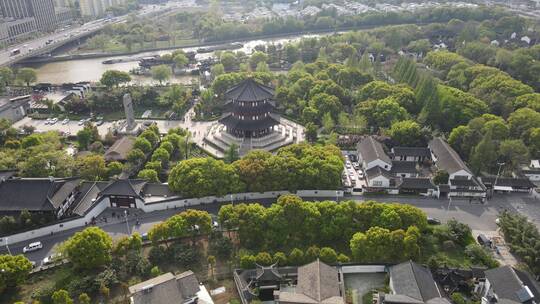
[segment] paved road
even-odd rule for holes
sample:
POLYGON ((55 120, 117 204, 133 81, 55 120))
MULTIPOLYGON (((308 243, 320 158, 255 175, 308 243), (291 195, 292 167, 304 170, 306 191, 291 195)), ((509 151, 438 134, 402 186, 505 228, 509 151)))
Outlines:
MULTIPOLYGON (((492 231, 496 230, 495 220, 499 212, 505 208, 519 213, 520 209, 511 207, 516 204, 525 204, 529 210, 536 210, 530 215, 538 216, 535 220, 540 219, 540 203, 530 199, 529 195, 523 194, 521 195, 499 195, 485 205, 477 204, 470 204, 466 201, 454 201, 449 205, 448 200, 439 200, 431 198, 391 196, 373 196, 367 197, 355 196, 351 198, 358 201, 373 200, 384 202, 398 202, 407 203, 418 207, 425 211, 429 217, 437 218, 444 222, 453 218, 469 225, 473 230, 492 231)), ((128 225, 130 233, 134 232, 145 233, 154 225, 183 210, 181 209, 173 209, 135 215, 133 209, 128 217, 128 224, 126 225, 125 217, 112 217, 113 212, 119 214, 118 210, 108 209, 97 218, 107 217, 107 223, 101 221, 97 224, 114 238, 127 235, 128 225), (135 225, 136 218, 139 218, 140 225, 135 225)), ((41 241, 44 246, 42 250, 26 254, 29 259, 38 262, 53 252, 53 248, 83 228, 79 228, 50 236, 28 241, 23 243, 9 245, 12 254, 22 253, 22 247, 33 241, 41 241)), ((205 210, 213 214, 217 214, 218 210, 225 202, 191 207, 197 209, 205 210)), ((274 202, 274 199, 256 200, 266 206, 274 202)), ((4 254, 8 252, 5 247, 0 249, 0 253, 4 254)))
MULTIPOLYGON (((51 46, 59 46, 77 38, 87 35, 90 32, 94 32, 100 30, 109 24, 122 23, 129 17, 126 15, 108 19, 100 19, 89 22, 82 25, 75 25, 69 28, 39 37, 38 38, 15 45, 9 46, 8 48, 0 50, 0 66, 11 64, 15 59, 19 60, 30 55, 30 53, 36 54, 41 53, 40 49, 47 48, 51 46), (12 56, 11 53, 15 49, 20 49, 20 54, 12 56), (48 40, 53 40, 50 45, 45 44, 48 40)), ((179 2, 170 2, 164 5, 146 5, 136 13, 140 16, 146 16, 155 14, 172 9, 178 9, 191 6, 197 6, 193 1, 187 0, 179 2)))

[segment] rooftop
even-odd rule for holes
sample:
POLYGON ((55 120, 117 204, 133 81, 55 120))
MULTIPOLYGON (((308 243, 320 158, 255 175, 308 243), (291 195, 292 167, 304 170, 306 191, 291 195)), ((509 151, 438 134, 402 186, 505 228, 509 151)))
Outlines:
POLYGON ((435 298, 441 297, 439 290, 431 274, 430 270, 412 261, 409 261, 390 267, 390 275, 394 294, 403 296, 420 301, 425 302, 435 298))
POLYGON ((393 147, 392 149, 392 153, 397 156, 406 156, 425 157, 430 157, 431 155, 430 151, 428 148, 424 147, 393 147))
POLYGON ((178 301, 175 303, 181 303, 186 300, 195 297, 197 293, 200 290, 199 283, 195 275, 192 271, 187 271, 176 276, 169 272, 151 279, 129 287, 129 289, 133 304, 167 304, 172 303, 173 300, 178 301))
POLYGON ((461 170, 465 171, 472 175, 471 171, 463 161, 456 151, 443 139, 441 137, 437 137, 429 142, 429 147, 435 156, 436 158, 436 163, 439 168, 446 171, 451 174, 455 173, 461 170))
POLYGON ((245 80, 229 89, 225 94, 227 99, 235 100, 240 101, 258 101, 270 99, 274 98, 274 89, 257 82, 253 78, 249 78, 245 80))
POLYGON ((391 161, 387 154, 385 153, 381 143, 376 140, 373 136, 367 136, 361 140, 358 144, 357 148, 358 152, 363 160, 367 163, 371 162, 375 160, 379 159, 391 165, 391 161))

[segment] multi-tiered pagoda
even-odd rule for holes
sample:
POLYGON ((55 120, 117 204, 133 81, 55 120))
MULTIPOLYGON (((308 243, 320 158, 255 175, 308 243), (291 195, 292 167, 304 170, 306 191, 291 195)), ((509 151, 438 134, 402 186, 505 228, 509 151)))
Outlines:
POLYGON ((274 113, 275 108, 274 97, 274 90, 270 87, 261 84, 250 78, 233 87, 228 90, 225 95, 227 100, 225 107, 226 114, 218 121, 225 126, 228 133, 236 137, 243 138, 259 138, 268 135, 273 131, 273 127, 279 124, 279 116, 274 113))
POLYGON ((217 157, 224 157, 226 151, 232 148, 236 148, 241 156, 254 149, 262 149, 268 151, 273 151, 281 147, 301 140, 303 133, 302 127, 281 117, 275 113, 274 90, 270 87, 259 83, 249 78, 229 89, 226 93, 225 114, 215 123, 210 126, 205 135, 203 147, 206 151, 217 157))

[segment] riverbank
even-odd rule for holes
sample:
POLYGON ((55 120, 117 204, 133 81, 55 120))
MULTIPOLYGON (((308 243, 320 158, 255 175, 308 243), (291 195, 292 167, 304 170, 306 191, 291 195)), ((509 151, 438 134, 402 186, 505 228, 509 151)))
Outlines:
MULTIPOLYGON (((89 59, 110 57, 129 56, 137 55, 141 53, 174 50, 184 48, 219 46, 225 44, 236 42, 244 43, 255 40, 266 39, 285 39, 297 36, 324 34, 360 30, 370 30, 384 25, 371 25, 369 26, 339 27, 340 28, 313 30, 309 30, 293 32, 252 36, 243 38, 215 41, 194 43, 194 44, 179 45, 164 47, 152 48, 148 48, 130 52, 119 52, 97 53, 78 54, 30 58, 19 63, 20 64, 28 64, 41 63, 58 62, 83 59, 89 59)), ((409 25, 413 24, 421 26, 426 24, 424 23, 402 23, 394 25, 409 25)))

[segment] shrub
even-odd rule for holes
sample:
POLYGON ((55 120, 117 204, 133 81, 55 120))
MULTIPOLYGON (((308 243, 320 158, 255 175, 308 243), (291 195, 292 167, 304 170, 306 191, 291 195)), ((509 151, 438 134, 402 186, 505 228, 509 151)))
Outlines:
POLYGON ((282 252, 276 252, 273 257, 273 261, 275 264, 276 262, 278 266, 283 266, 287 265, 287 259, 286 255, 282 252))
POLYGON ((165 262, 169 257, 168 253, 164 247, 160 246, 154 246, 150 249, 148 257, 151 263, 155 265, 156 264, 161 264, 165 262))
POLYGON ((321 261, 328 264, 333 264, 337 262, 338 258, 337 254, 334 249, 327 247, 323 247, 320 251, 319 256, 321 261))
POLYGON ((240 259, 240 265, 242 269, 251 269, 255 268, 256 259, 255 256, 251 255, 243 255, 240 259))
POLYGON ((256 259, 256 263, 262 266, 268 266, 272 264, 273 260, 272 261, 272 257, 269 253, 265 252, 261 252, 257 254, 256 259))
POLYGON ((342 253, 338 255, 338 258, 337 258, 340 263, 348 263, 350 262, 350 258, 346 255, 342 253))
POLYGON ((290 265, 295 266, 299 266, 304 264, 304 254, 300 249, 296 248, 294 248, 289 255, 288 260, 290 265))

